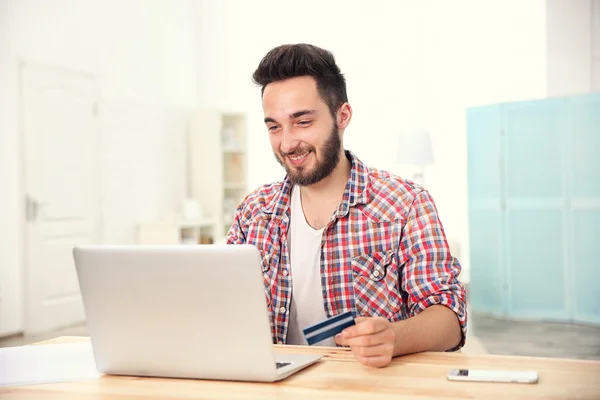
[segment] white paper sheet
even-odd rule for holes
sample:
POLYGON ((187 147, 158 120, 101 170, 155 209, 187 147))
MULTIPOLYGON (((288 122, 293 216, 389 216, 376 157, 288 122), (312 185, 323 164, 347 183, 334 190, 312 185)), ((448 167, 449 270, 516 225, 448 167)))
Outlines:
POLYGON ((78 342, 77 343, 38 345, 0 348, 0 386, 26 385, 55 382, 63 382, 98 378, 102 375, 97 371, 90 342, 78 342))

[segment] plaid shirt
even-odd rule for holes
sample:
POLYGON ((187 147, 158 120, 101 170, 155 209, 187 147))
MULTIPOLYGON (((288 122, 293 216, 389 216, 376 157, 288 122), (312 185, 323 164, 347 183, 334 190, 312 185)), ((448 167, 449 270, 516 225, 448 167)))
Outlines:
MULTIPOLYGON (((451 254, 434 202, 429 193, 419 186, 386 172, 367 167, 352 153, 346 150, 346 155, 351 162, 351 172, 342 200, 323 231, 320 260, 322 293, 326 315, 330 317, 351 310, 355 316, 382 316, 392 322, 408 318, 435 304, 445 305, 457 314, 463 334, 461 342, 453 351, 463 347, 466 334, 467 316, 464 286, 456 279, 462 267, 451 254)), ((287 177, 281 182, 262 186, 247 196, 238 207, 233 224, 225 240, 230 244, 253 244, 261 253, 266 297, 270 315, 273 342, 286 343, 291 302, 292 282, 287 235, 290 222, 291 183, 287 177)))

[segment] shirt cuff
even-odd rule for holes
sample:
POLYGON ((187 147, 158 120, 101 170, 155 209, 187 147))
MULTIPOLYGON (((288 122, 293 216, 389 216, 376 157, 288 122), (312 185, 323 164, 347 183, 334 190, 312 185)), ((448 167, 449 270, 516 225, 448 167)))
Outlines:
POLYGON ((451 349, 447 350, 449 352, 453 352, 462 348, 465 344, 467 331, 467 313, 465 301, 459 297, 459 295, 452 293, 439 293, 427 297, 415 304, 411 312, 413 317, 428 308, 434 305, 443 305, 450 309, 457 315, 461 331, 461 339, 458 345, 451 349))

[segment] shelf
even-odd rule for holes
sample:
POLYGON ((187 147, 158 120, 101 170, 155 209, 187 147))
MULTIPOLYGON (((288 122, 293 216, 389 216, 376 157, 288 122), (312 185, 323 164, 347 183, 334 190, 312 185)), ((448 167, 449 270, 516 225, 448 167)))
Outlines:
POLYGON ((214 238, 219 223, 213 218, 184 219, 180 218, 164 218, 161 219, 146 221, 139 224, 137 232, 137 244, 149 244, 153 245, 160 244, 197 244, 203 237, 214 238))
POLYGON ((240 148, 236 148, 230 147, 232 148, 224 148, 223 151, 224 154, 235 154, 244 155, 245 153, 244 149, 240 148))
MULTIPOLYGON (((223 224, 227 229, 233 224, 234 220, 234 215, 229 214, 225 214, 223 217, 223 224)), ((226 229, 225 232, 227 231, 226 229)))
POLYGON ((246 186, 244 183, 240 182, 225 182, 223 185, 225 190, 243 190, 247 187, 246 186))
POLYGON ((212 237, 217 238, 224 237, 233 219, 224 220, 224 214, 233 214, 248 190, 247 175, 248 164, 247 129, 247 115, 243 113, 236 113, 212 109, 199 109, 193 111, 189 116, 188 158, 189 192, 187 196, 198 201, 204 214, 211 216, 214 223, 210 229, 212 237))
POLYGON ((213 219, 208 219, 204 218, 203 219, 193 220, 183 220, 179 221, 177 225, 178 225, 179 228, 185 228, 210 227, 215 225, 215 221, 211 220, 213 219))

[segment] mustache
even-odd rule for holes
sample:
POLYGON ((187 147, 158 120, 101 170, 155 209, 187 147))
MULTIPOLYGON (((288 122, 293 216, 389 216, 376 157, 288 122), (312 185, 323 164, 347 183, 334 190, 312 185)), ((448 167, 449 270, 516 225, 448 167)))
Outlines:
POLYGON ((310 151, 313 151, 313 149, 314 148, 306 146, 308 147, 298 147, 288 152, 284 152, 280 150, 280 154, 283 156, 293 156, 303 154, 310 151))

